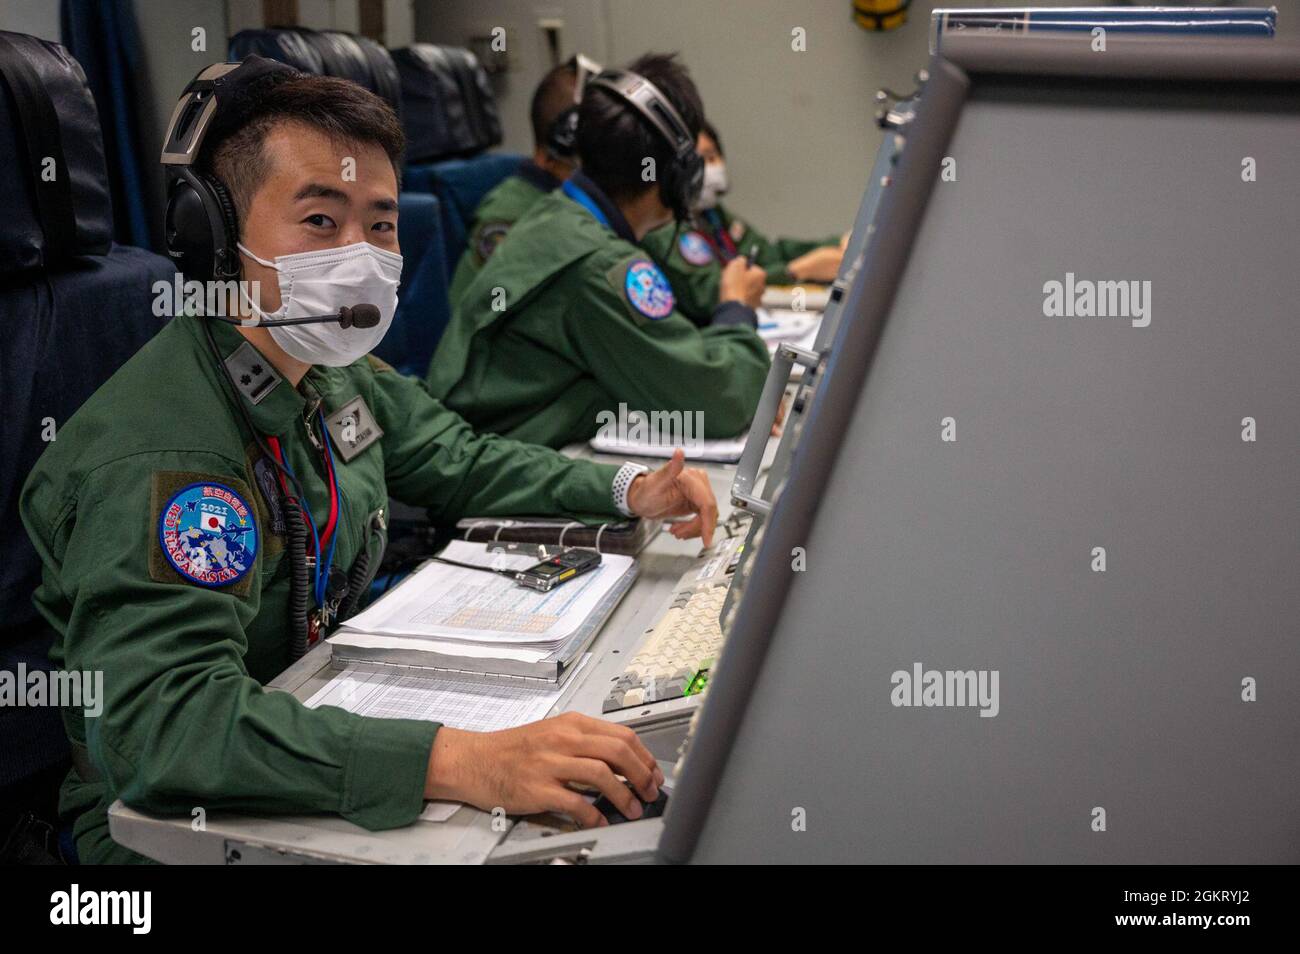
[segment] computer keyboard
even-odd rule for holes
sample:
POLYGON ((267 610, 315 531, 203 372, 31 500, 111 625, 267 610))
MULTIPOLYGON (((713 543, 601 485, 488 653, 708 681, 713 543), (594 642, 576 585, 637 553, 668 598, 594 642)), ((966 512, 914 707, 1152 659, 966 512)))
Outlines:
POLYGON ((624 671, 615 681, 602 705, 603 712, 608 713, 636 706, 700 694, 707 685, 709 673, 722 647, 723 637, 720 618, 727 592, 743 549, 744 533, 736 532, 705 550, 695 564, 679 581, 667 611, 648 633, 624 671))

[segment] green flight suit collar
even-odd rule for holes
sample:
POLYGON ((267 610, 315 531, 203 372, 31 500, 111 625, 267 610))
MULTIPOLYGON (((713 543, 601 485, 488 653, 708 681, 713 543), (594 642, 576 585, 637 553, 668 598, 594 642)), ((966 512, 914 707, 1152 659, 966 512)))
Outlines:
MULTIPOLYGON (((262 436, 279 436, 285 434, 309 412, 309 404, 318 404, 322 395, 324 371, 316 367, 310 368, 298 388, 294 388, 234 326, 218 320, 209 320, 209 326, 223 361, 228 362, 235 353, 246 346, 254 356, 261 357, 265 362, 265 371, 278 378, 257 401, 244 391, 232 386, 221 368, 214 368, 219 388, 228 401, 241 401, 254 426, 262 436)), ((202 318, 176 318, 188 323, 196 344, 211 364, 210 350, 201 324, 202 318)), ((239 374, 239 367, 231 367, 232 374, 239 374)))
POLYGON ((579 171, 563 184, 562 189, 565 195, 585 209, 604 226, 610 229, 620 238, 634 245, 638 244, 632 228, 619 208, 599 187, 594 181, 579 171))
POLYGON ((530 159, 524 159, 515 175, 521 180, 543 193, 549 193, 562 185, 562 181, 547 171, 530 159))

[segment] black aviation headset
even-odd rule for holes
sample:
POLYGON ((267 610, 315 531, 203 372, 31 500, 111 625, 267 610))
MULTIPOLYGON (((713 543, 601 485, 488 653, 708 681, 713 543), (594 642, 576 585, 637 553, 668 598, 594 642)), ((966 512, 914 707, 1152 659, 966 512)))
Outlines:
POLYGON ((547 152, 560 162, 576 164, 577 138, 580 103, 585 86, 591 77, 601 72, 601 66, 582 54, 576 54, 564 65, 575 70, 575 79, 573 103, 555 116, 548 127, 544 145, 547 152))
POLYGON ((204 140, 216 125, 233 123, 239 98, 255 84, 276 81, 268 77, 291 77, 299 74, 290 66, 258 56, 251 56, 240 62, 213 64, 203 69, 186 87, 170 119, 161 156, 168 175, 164 230, 166 250, 181 272, 196 280, 227 280, 239 277, 240 261, 236 245, 239 233, 237 214, 229 192, 218 179, 195 168, 204 140))
MULTIPOLYGON (((241 121, 255 92, 284 79, 301 75, 297 69, 253 54, 240 62, 217 63, 204 68, 185 89, 170 118, 160 161, 168 171, 167 200, 164 216, 165 248, 180 272, 197 281, 226 281, 238 278, 242 270, 238 250, 239 223, 235 205, 226 186, 212 175, 195 168, 206 137, 228 130, 241 121)), ((260 320, 263 326, 337 322, 344 327, 373 327, 381 321, 378 309, 373 304, 363 303, 342 308, 338 314, 260 320)), ((212 315, 222 321, 232 321, 226 317, 212 315)))
POLYGON ((629 105, 663 137, 673 151, 673 158, 660 177, 660 196, 665 205, 671 208, 677 221, 685 221, 691 216, 693 206, 699 195, 703 180, 704 162, 696 149, 695 138, 672 103, 653 83, 636 73, 625 70, 605 70, 589 80, 587 85, 600 87, 613 93, 629 105))

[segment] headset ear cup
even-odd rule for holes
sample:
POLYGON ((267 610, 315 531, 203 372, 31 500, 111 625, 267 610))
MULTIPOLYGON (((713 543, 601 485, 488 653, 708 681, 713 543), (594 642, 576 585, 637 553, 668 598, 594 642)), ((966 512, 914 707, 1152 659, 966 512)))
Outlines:
POLYGON ((692 214, 700 193, 703 179, 703 158, 693 149, 688 153, 673 158, 664 176, 661 186, 661 200, 673 210, 675 218, 680 222, 688 220, 692 214))
POLYGON ((186 169, 179 170, 169 186, 164 223, 164 236, 167 250, 181 272, 194 280, 225 279, 238 277, 240 266, 235 242, 238 235, 237 215, 228 193, 220 182, 210 177, 193 173, 186 169))
POLYGON ((578 123, 578 107, 569 107, 554 118, 549 128, 547 140, 551 152, 560 159, 571 160, 576 152, 577 129, 578 123))
POLYGON ((687 216, 693 212, 699 199, 703 184, 704 160, 696 150, 692 150, 685 158, 685 163, 682 176, 684 194, 683 203, 687 216))
POLYGON ((204 280, 210 278, 213 252, 206 205, 192 177, 181 175, 172 180, 168 188, 168 199, 164 219, 164 236, 167 253, 174 260, 178 271, 193 279, 204 280))

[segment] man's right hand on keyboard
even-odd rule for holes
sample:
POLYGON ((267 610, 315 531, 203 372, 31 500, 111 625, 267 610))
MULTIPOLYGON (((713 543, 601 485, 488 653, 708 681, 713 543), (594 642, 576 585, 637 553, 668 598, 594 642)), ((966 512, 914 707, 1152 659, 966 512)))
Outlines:
POLYGON ((664 778, 654 758, 631 729, 575 713, 568 713, 517 728, 483 733, 440 727, 430 756, 424 797, 466 802, 488 812, 499 807, 512 815, 552 811, 566 813, 586 829, 609 824, 590 802, 570 786, 575 784, 601 791, 628 820, 641 817, 642 808, 635 795, 614 774, 624 775, 644 802, 654 802, 664 778))

